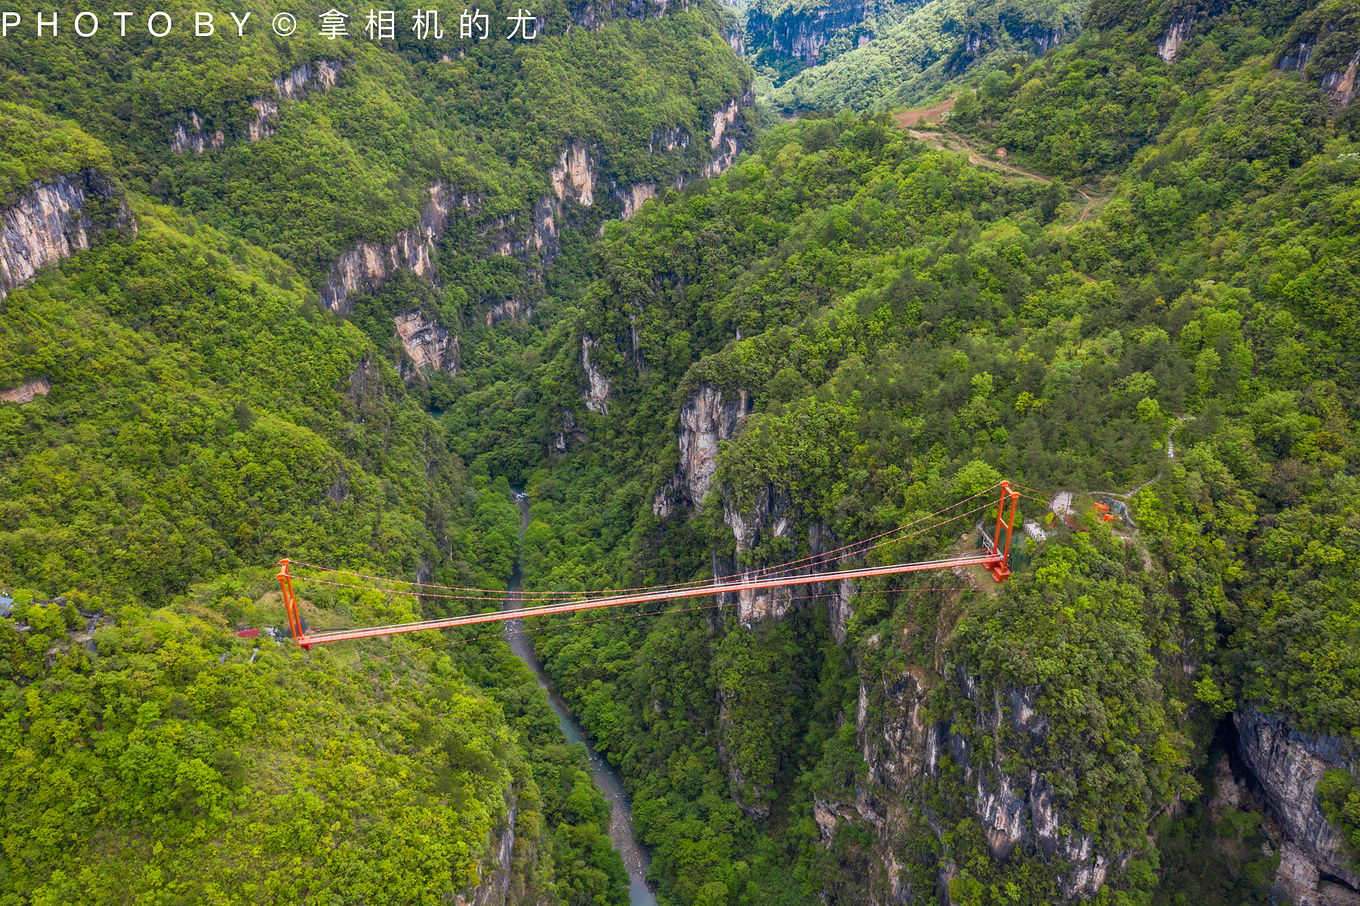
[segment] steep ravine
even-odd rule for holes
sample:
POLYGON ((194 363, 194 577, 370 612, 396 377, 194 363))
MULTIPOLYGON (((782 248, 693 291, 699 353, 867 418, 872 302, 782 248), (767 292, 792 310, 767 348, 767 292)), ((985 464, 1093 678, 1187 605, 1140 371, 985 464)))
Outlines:
MULTIPOLYGON (((587 748, 593 783, 611 804, 610 837, 623 859, 630 881, 630 903, 634 906, 656 906, 656 897, 645 881, 650 859, 646 851, 637 841, 633 831, 630 805, 620 778, 606 760, 597 753, 536 657, 527 635, 522 632, 523 620, 512 620, 505 623, 507 641, 514 652, 534 673, 559 721, 563 733, 571 743, 583 743, 587 748)), ((509 611, 520 609, 522 571, 521 558, 517 555, 503 609, 509 611)), ((524 536, 530 520, 530 503, 522 489, 514 488, 521 514, 520 536, 521 554, 524 536)))

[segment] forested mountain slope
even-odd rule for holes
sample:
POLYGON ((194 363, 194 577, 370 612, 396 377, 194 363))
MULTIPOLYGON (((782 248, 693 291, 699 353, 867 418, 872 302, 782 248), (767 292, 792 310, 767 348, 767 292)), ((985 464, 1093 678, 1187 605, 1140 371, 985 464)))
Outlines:
MULTIPOLYGON (((1155 53, 1167 23, 1090 29, 1078 43, 965 96, 954 121, 975 140, 997 143, 1011 121, 1034 129, 1034 143, 1003 139, 1052 177, 1093 176, 1094 202, 1065 187, 978 168, 873 118, 824 120, 775 129, 731 172, 607 232, 586 304, 547 312, 534 329, 506 339, 500 385, 451 409, 467 456, 528 479, 533 505, 527 580, 543 590, 625 586, 750 570, 896 527, 1007 475, 1037 489, 1132 495, 1127 518, 1109 529, 1088 509, 1067 529, 1032 501, 1023 513, 1056 531, 1000 593, 897 581, 733 601, 725 618, 693 612, 548 633, 539 650, 602 747, 633 781, 639 830, 654 847, 662 895, 676 902, 929 901, 946 888, 953 903, 1067 900, 1265 902, 1270 890, 1302 903, 1356 888, 1357 804, 1356 526, 1355 167, 1354 112, 1327 71, 1285 65, 1284 37, 1326 13, 1257 8, 1205 18, 1169 64, 1155 53), (528 431, 551 458, 541 461, 508 438, 528 431)), ((884 555, 922 557, 950 550, 957 532, 884 555)))
MULTIPOLYGON (((393 43, 368 43, 355 25, 348 40, 273 40, 266 23, 240 40, 198 40, 182 25, 165 41, 118 31, 113 7, 91 7, 105 22, 97 38, 12 32, 0 48, 0 593, 7 598, 0 624, 0 902, 443 902, 624 903, 627 875, 607 836, 609 804, 591 787, 584 752, 566 746, 533 677, 502 645, 463 646, 434 654, 418 643, 363 646, 338 659, 301 655, 286 638, 237 641, 231 632, 282 624, 270 577, 281 555, 452 584, 504 587, 516 553, 518 517, 505 485, 450 452, 428 403, 457 390, 460 357, 478 364, 477 332, 530 317, 552 258, 577 256, 605 219, 631 214, 658 186, 679 185, 730 165, 744 142, 748 74, 726 45, 715 7, 543 7, 536 41, 415 41, 405 8, 393 43)), ((424 605, 342 590, 308 595, 305 612, 314 624, 412 619, 424 605)))
MULTIPOLYGON (((988 76, 957 99, 951 125, 984 156, 1002 144, 1039 178, 979 165, 869 114, 781 125, 753 142, 746 108, 749 80, 712 8, 551 7, 542 45, 470 44, 465 58, 421 43, 247 43, 240 59, 146 43, 113 44, 107 85, 56 90, 94 44, 3 44, 7 123, 50 139, 4 146, 7 211, 65 211, 35 248, 62 264, 8 281, 0 313, 0 573, 26 588, 3 634, 4 894, 19 903, 79 894, 201 900, 255 869, 276 899, 486 896, 497 902, 621 902, 621 874, 579 752, 564 748, 534 682, 499 643, 375 642, 335 654, 235 641, 229 630, 279 621, 264 566, 282 553, 380 575, 492 587, 509 577, 518 524, 508 485, 524 484, 533 503, 522 557, 526 588, 570 593, 747 572, 902 526, 1011 477, 1026 487, 1021 516, 1035 523, 1005 586, 969 572, 824 585, 539 629, 536 649, 595 742, 625 776, 662 904, 1344 901, 1360 892, 1360 700, 1356 405, 1360 138, 1353 95, 1351 3, 1294 6, 1092 6, 1080 39, 988 76), (379 884, 429 838, 440 846, 414 889, 379 884), (247 842, 300 817, 332 834, 247 842), (247 861, 196 871, 213 840, 247 861), (96 787, 130 803, 102 812, 81 791, 96 787), (1062 519, 1042 497, 1061 489, 1075 494, 1062 519), (1127 511, 1104 523, 1095 500, 1127 511)), ((414 617, 410 600, 342 590, 307 596, 303 613, 329 627, 414 617)), ((878 549, 870 561, 938 556, 977 544, 969 519, 878 549)))
POLYGON ((897 16, 877 18, 875 29, 837 55, 824 50, 822 60, 788 77, 774 79, 768 100, 773 108, 789 116, 806 111, 836 112, 846 107, 857 110, 880 109, 917 104, 949 86, 983 78, 992 71, 1045 55, 1052 48, 1074 41, 1080 33, 1087 6, 1086 2, 1015 2, 1011 0, 967 4, 951 0, 932 0, 905 9, 897 16))

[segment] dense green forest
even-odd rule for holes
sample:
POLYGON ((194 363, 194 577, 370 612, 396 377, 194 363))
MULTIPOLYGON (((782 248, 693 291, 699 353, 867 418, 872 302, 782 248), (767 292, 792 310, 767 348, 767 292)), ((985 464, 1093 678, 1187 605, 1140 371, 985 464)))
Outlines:
MULTIPOLYGON (((917 522, 1008 477, 1027 489, 1019 511, 1047 536, 1021 542, 1008 584, 969 572, 804 586, 775 619, 711 598, 531 628, 537 654, 597 748, 622 774, 661 906, 906 902, 1274 903, 1281 830, 1252 797, 1225 794, 1235 715, 1264 712, 1342 754, 1317 787, 1317 804, 1360 866, 1360 582, 1360 447, 1355 436, 1360 347, 1360 109, 1320 86, 1360 48, 1351 4, 1255 4, 1195 19, 1171 64, 1157 53, 1174 11, 1102 1, 1041 60, 1001 52, 959 84, 948 126, 985 156, 1002 145, 1026 173, 977 164, 872 112, 955 80, 947 43, 992 13, 920 7, 868 45, 784 83, 786 108, 855 109, 773 126, 722 176, 701 180, 714 115, 750 83, 709 4, 613 20, 603 8, 548 6, 543 43, 469 42, 462 56, 404 34, 392 48, 349 42, 29 41, 0 42, 0 168, 4 199, 76 169, 107 173, 134 220, 0 301, 0 391, 41 376, 51 388, 26 404, 0 403, 0 589, 17 602, 0 626, 0 902, 442 902, 503 878, 506 903, 623 904, 628 881, 583 749, 566 746, 534 678, 501 641, 467 632, 311 650, 231 633, 284 622, 270 576, 279 556, 415 581, 503 590, 519 557, 526 590, 565 593, 686 581, 773 565, 917 522), (464 197, 434 248, 433 282, 406 271, 329 312, 316 293, 340 253, 411 227, 435 182, 464 197), (557 255, 496 254, 495 230, 532 219, 565 147, 598 148, 597 206, 565 208, 557 255), (666 497, 695 465, 678 443, 685 406, 710 390, 752 406, 718 444, 705 500, 666 497), (287 71, 339 61, 337 85, 280 104, 276 133, 249 141, 258 99, 287 71), (392 321, 412 311, 458 339, 457 367, 419 372, 392 321), (201 153, 170 150, 189 110, 226 139, 201 153), (659 196, 624 223, 610 187, 656 183, 659 196), (900 42, 933 41, 932 61, 883 81, 900 42), (1017 847, 991 807, 1028 788, 1017 847), (1302 39, 1321 48, 1301 72, 1282 63, 1302 39), (1058 519, 1043 496, 1075 491, 1075 512, 1058 519), (532 501, 522 549, 512 484, 532 501), (1098 497, 1128 510, 1107 524, 1091 506, 1098 497), (691 141, 655 154, 660 135, 679 128, 691 141)), ((308 622, 327 629, 453 613, 462 602, 313 585, 302 588, 308 622)), ((846 562, 871 565, 975 549, 970 518, 933 527, 846 562)))
MULTIPOLYGON (((0 403, 0 593, 17 601, 0 626, 4 776, 0 900, 11 902, 441 902, 495 883, 516 902, 625 903, 627 875, 607 836, 610 806, 591 783, 584 749, 567 747, 532 675, 501 645, 375 644, 336 657, 303 655, 286 639, 239 642, 231 630, 283 624, 270 565, 283 555, 388 575, 503 589, 516 557, 518 518, 504 481, 466 468, 427 409, 433 397, 465 388, 447 380, 406 385, 386 335, 326 312, 314 292, 336 257, 358 240, 381 241, 410 226, 431 183, 442 182, 473 202, 478 220, 445 238, 447 274, 486 273, 428 299, 430 314, 455 329, 479 322, 477 307, 533 288, 534 262, 490 254, 486 225, 530 209, 568 141, 594 148, 600 182, 689 177, 706 162, 712 114, 742 93, 745 75, 718 33, 722 18, 711 6, 624 21, 594 10, 594 29, 576 26, 584 11, 553 5, 538 43, 490 41, 452 50, 413 41, 408 23, 395 47, 314 40, 217 42, 139 37, 8 37, 0 45, 0 169, 5 204, 64 173, 95 172, 108 183, 109 199, 89 198, 85 215, 127 206, 121 229, 97 233, 93 246, 0 301, 0 389, 41 378, 44 393, 21 405, 0 403), (266 123, 252 101, 277 97, 273 80, 317 70, 338 63, 334 87, 311 79, 266 123), (654 130, 681 130, 700 138, 671 156, 648 154, 654 130), (219 145, 176 152, 171 145, 195 117, 219 145)), ((311 589, 305 613, 314 625, 408 619, 423 611, 409 599, 311 589)), ((606 189, 594 210, 573 210, 561 242, 577 249, 620 204, 606 189)))

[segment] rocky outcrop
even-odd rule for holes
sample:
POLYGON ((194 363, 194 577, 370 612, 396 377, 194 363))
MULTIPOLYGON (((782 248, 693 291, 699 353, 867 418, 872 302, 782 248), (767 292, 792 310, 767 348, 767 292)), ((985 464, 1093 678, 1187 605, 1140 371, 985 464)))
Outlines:
POLYGON ((477 887, 467 893, 458 895, 455 900, 457 906, 507 906, 515 838, 514 824, 517 816, 517 805, 511 805, 508 825, 500 834, 498 839, 493 838, 490 857, 479 868, 478 874, 483 880, 477 887))
POLYGON ((533 315, 534 307, 516 299, 512 299, 493 304, 487 311, 485 315, 485 322, 487 327, 492 327, 504 321, 515 323, 529 320, 533 315))
POLYGON ((738 128, 738 120, 741 108, 754 103, 753 90, 749 89, 741 99, 734 99, 714 115, 711 137, 709 141, 712 157, 705 165, 702 172, 704 177, 715 177, 733 165, 741 150, 741 134, 738 128))
POLYGON ((654 130, 650 139, 648 149, 648 154, 669 153, 678 148, 688 148, 691 136, 684 130, 677 127, 665 130, 654 130))
POLYGON ((478 866, 477 876, 481 880, 476 886, 456 894, 452 901, 457 906, 547 906, 556 900, 551 893, 551 845, 537 816, 530 816, 527 821, 518 808, 517 795, 511 792, 508 817, 503 826, 493 832, 487 853, 478 866))
POLYGON ((333 267, 320 291, 322 302, 334 311, 348 313, 348 300, 354 293, 374 288, 400 269, 409 269, 424 279, 435 282, 434 250, 446 227, 450 211, 458 204, 468 206, 469 202, 456 196, 441 183, 436 183, 430 190, 418 224, 412 228, 398 232, 391 242, 363 242, 342 256, 333 267))
POLYGON ((48 378, 40 378, 27 381, 15 387, 0 390, 0 403, 15 403, 22 405, 30 403, 38 396, 45 396, 51 392, 52 386, 48 378))
POLYGON ((1282 54, 1278 67, 1281 71, 1290 71, 1303 72, 1306 67, 1315 45, 1310 41, 1303 41, 1298 44, 1296 50, 1282 54))
MULTIPOLYGON (((1336 111, 1347 106, 1360 95, 1360 50, 1357 50, 1343 68, 1331 70, 1321 76, 1320 87, 1328 97, 1332 110, 1336 111)), ((1305 72, 1313 56, 1316 45, 1312 40, 1306 40, 1297 44, 1297 49, 1281 55, 1278 68, 1283 71, 1305 72)), ((1315 70, 1323 67, 1315 64, 1315 70)))
POLYGON ((747 15, 746 30, 753 45, 770 47, 777 55, 799 59, 809 66, 817 64, 822 50, 838 32, 859 26, 865 20, 865 5, 863 0, 842 0, 836 3, 813 10, 791 7, 772 17, 760 9, 753 10, 747 15))
POLYGON ((583 392, 583 398, 587 409, 603 415, 608 413, 608 402, 611 388, 609 381, 596 364, 590 361, 590 350, 598 348, 598 344, 590 336, 583 336, 581 362, 586 378, 586 386, 583 392))
POLYGON ((642 183, 627 189, 618 189, 617 193, 623 205, 622 219, 626 220, 631 219, 645 202, 655 196, 657 187, 655 183, 642 183))
POLYGON ((1326 74, 1322 81, 1322 89, 1328 95, 1331 105, 1334 110, 1347 106, 1360 95, 1360 50, 1356 50, 1344 70, 1337 70, 1326 74))
POLYGON ((567 28, 567 34, 574 27, 581 27, 593 32, 602 28, 609 22, 621 18, 641 19, 651 17, 661 18, 672 10, 688 11, 690 7, 689 0, 631 0, 588 0, 570 10, 571 19, 567 28))
MULTIPOLYGON (((713 575, 740 575, 743 581, 760 578, 761 570, 757 567, 738 568, 738 564, 766 537, 793 539, 794 509, 789 493, 768 486, 746 506, 737 507, 725 492, 723 498, 723 521, 731 530, 736 541, 735 557, 728 561, 720 560, 715 554, 713 561, 713 575)), ((721 604, 736 604, 738 622, 747 629, 762 621, 783 619, 793 604, 795 585, 721 594, 721 604)))
POLYGON ((971 56, 976 56, 980 54, 985 46, 995 43, 995 38, 990 27, 984 27, 978 31, 966 34, 963 47, 964 53, 971 56))
POLYGON ((678 432, 679 462, 677 473, 654 498, 653 513, 664 520, 680 506, 696 512, 706 497, 714 474, 719 443, 733 437, 743 419, 753 411, 753 401, 748 391, 742 390, 724 395, 718 388, 705 384, 685 402, 680 411, 678 432))
MULTIPOLYGON (((1005 771, 1004 764, 1016 747, 1043 750, 1049 722, 1035 707, 1036 690, 1016 688, 1000 691, 989 701, 981 701, 979 679, 962 672, 945 681, 955 681, 977 709, 974 716, 955 714, 953 721, 934 723, 925 720, 928 685, 921 667, 889 668, 876 677, 862 677, 855 719, 856 741, 868 770, 862 782, 855 783, 853 799, 843 802, 819 801, 813 811, 824 841, 830 842, 840 824, 848 820, 873 830, 879 839, 867 858, 886 866, 891 853, 913 832, 904 817, 925 779, 939 775, 944 754, 963 770, 963 784, 994 859, 1005 859, 1018 849, 1041 853, 1048 861, 1062 865, 1059 889, 1064 900, 1088 899, 1103 885, 1118 857, 1097 851, 1093 836, 1068 830, 1066 817, 1054 789, 1038 771, 1005 771), (992 755, 985 758, 969 744, 967 735, 951 732, 961 719, 993 739, 992 755)), ((871 902, 902 902, 909 893, 899 868, 889 871, 885 888, 871 902)), ((953 872, 947 859, 940 867, 939 884, 943 890, 953 872)), ((924 820, 937 834, 942 832, 927 809, 924 820)), ((916 896, 927 897, 931 891, 917 891, 916 896)))
POLYGON ((48 183, 35 183, 11 205, 0 210, 0 299, 4 299, 10 291, 32 280, 40 269, 90 247, 94 236, 103 229, 118 228, 136 232, 135 220, 114 184, 101 174, 90 169, 75 174, 63 175, 48 183))
POLYGON ((559 202, 573 201, 584 207, 590 207, 594 200, 596 154, 585 146, 577 142, 572 142, 562 154, 559 160, 559 164, 551 169, 549 175, 554 194, 559 202))
POLYGON ((738 57, 745 57, 745 38, 742 29, 737 25, 730 25, 724 29, 724 37, 729 46, 738 57))
POLYGON ((441 327, 436 320, 426 318, 420 310, 394 316, 396 333, 410 362, 409 367, 402 367, 402 373, 407 382, 414 380, 424 380, 431 373, 455 374, 460 364, 460 345, 458 336, 441 327))
POLYGON ((1189 36, 1194 22, 1194 16, 1186 16, 1177 19, 1172 22, 1158 43, 1157 54, 1165 63, 1170 64, 1175 61, 1180 47, 1189 36))
POLYGON ((175 127, 170 148, 177 154, 182 154, 188 151, 198 153, 219 148, 225 144, 226 136, 222 130, 204 131, 204 121, 196 111, 187 111, 188 124, 181 123, 175 127))
POLYGON ((311 90, 327 91, 337 86, 343 63, 339 60, 320 60, 310 64, 305 64, 274 80, 274 88, 281 99, 298 99, 311 90))
MULTIPOLYGON (((343 64, 335 60, 321 60, 314 63, 305 64, 274 80, 274 96, 263 96, 251 99, 250 104, 256 111, 256 119, 245 126, 244 140, 252 142, 261 140, 275 134, 280 100, 301 98, 312 90, 328 91, 337 84, 343 64)), ((204 119, 195 111, 186 111, 187 122, 176 125, 171 144, 172 150, 179 155, 188 152, 200 153, 222 147, 228 137, 222 129, 204 131, 204 119)))
POLYGON ((1041 57, 1046 54, 1048 50, 1061 44, 1065 38, 1061 29, 1027 25, 1022 28, 1020 32, 1022 39, 1033 42, 1036 54, 1041 57))
POLYGON ((587 439, 586 434, 577 423, 574 414, 571 410, 565 410, 563 414, 557 431, 554 432, 552 452, 559 455, 565 453, 573 447, 584 444, 587 439))
POLYGON ((1271 816, 1277 821, 1283 838, 1281 866, 1276 878, 1276 892, 1299 906, 1318 906, 1326 901, 1319 890, 1324 877, 1334 885, 1343 885, 1353 893, 1360 892, 1360 875, 1355 872, 1342 832, 1325 817, 1316 790, 1326 771, 1335 769, 1346 770, 1360 778, 1360 752, 1352 742, 1341 737, 1307 735, 1296 730, 1282 717, 1263 714, 1247 707, 1232 716, 1238 733, 1238 752, 1271 816))

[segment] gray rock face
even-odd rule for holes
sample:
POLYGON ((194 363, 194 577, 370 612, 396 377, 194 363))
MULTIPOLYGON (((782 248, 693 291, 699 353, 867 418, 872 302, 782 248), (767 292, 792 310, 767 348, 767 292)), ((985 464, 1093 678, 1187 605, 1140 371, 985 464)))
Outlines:
POLYGON ((1328 96, 1333 111, 1347 106, 1360 95, 1360 50, 1357 50, 1344 70, 1334 71, 1323 77, 1322 89, 1328 96))
POLYGON ((815 65, 822 50, 837 31, 858 25, 865 20, 865 5, 863 0, 846 0, 842 3, 809 11, 794 8, 783 11, 773 18, 763 12, 753 12, 747 17, 746 30, 753 42, 757 44, 768 42, 776 53, 799 59, 809 65, 815 65))
POLYGON ((1324 873, 1355 891, 1360 891, 1360 877, 1351 867, 1342 832, 1326 818, 1317 795, 1317 786, 1327 770, 1342 769, 1360 777, 1360 757, 1352 743, 1340 737, 1312 736, 1298 732, 1284 719, 1247 708, 1233 715, 1239 738, 1238 753, 1254 778, 1265 805, 1278 822, 1285 839, 1281 865, 1275 887, 1299 906, 1324 902, 1319 897, 1320 873, 1324 873))
POLYGON ((59 176, 51 183, 35 183, 9 207, 0 210, 0 299, 4 299, 10 291, 32 280, 42 267, 55 263, 77 252, 89 249, 94 235, 103 227, 111 226, 136 232, 136 223, 124 201, 119 200, 111 222, 96 224, 87 210, 91 202, 113 198, 114 185, 102 175, 89 169, 79 173, 59 176))
MULTIPOLYGON (((787 492, 768 487, 745 508, 736 507, 725 492, 723 496, 724 523, 731 529, 736 540, 736 557, 733 562, 723 563, 714 557, 714 576, 740 574, 743 580, 759 578, 760 570, 755 568, 736 569, 736 564, 767 535, 779 538, 793 538, 793 504, 787 492)), ((721 595, 725 604, 736 603, 739 624, 748 628, 765 620, 782 618, 792 606, 795 586, 781 586, 769 589, 749 590, 721 595)))
MULTIPOLYGON (((301 98, 312 90, 328 91, 337 84, 343 64, 335 60, 321 60, 314 63, 305 64, 273 80, 275 96, 262 96, 249 100, 257 115, 256 121, 246 124, 244 139, 251 142, 262 140, 275 134, 280 100, 301 98)), ((204 119, 195 110, 185 111, 187 122, 176 125, 171 144, 172 150, 179 155, 188 152, 198 153, 219 148, 225 144, 227 137, 223 130, 204 131, 204 119)))
MULTIPOLYGON (((1059 890, 1065 901, 1087 899, 1101 888, 1118 856, 1097 851, 1092 835, 1074 832, 1054 789, 1039 772, 1006 772, 1002 766, 1015 747, 1042 746, 1048 730, 1048 721, 1035 707, 1036 689, 1013 688, 999 692, 990 700, 981 700, 978 678, 961 672, 943 680, 957 683, 968 698, 978 704, 976 728, 993 738, 993 757, 983 760, 963 736, 950 733, 951 722, 929 723, 924 719, 927 690, 923 668, 888 669, 876 676, 862 676, 855 717, 856 740, 869 772, 854 788, 849 802, 816 801, 813 813, 825 842, 830 840, 838 824, 849 819, 873 829, 878 839, 868 855, 871 862, 889 870, 881 889, 868 890, 867 903, 904 902, 909 895, 931 899, 932 891, 907 891, 894 851, 906 842, 904 812, 920 799, 920 786, 926 778, 940 774, 940 758, 946 753, 964 771, 964 783, 993 858, 1005 859, 1017 850, 1039 853, 1063 869, 1059 890)), ((953 872, 948 862, 940 867, 937 889, 945 889, 953 872)), ((927 809, 924 819, 938 834, 943 832, 927 809)), ((956 714, 953 722, 970 719, 956 714)))
POLYGON ((726 396, 716 387, 705 385, 686 401, 680 412, 678 434, 680 461, 676 476, 654 497, 653 513, 662 519, 666 518, 678 507, 682 506, 693 512, 698 510, 707 494, 714 474, 719 442, 732 439, 741 422, 753 409, 753 401, 745 389, 726 396))
POLYGON ((1194 20, 1193 15, 1180 18, 1172 22, 1158 44, 1157 54, 1165 63, 1170 64, 1175 61, 1179 48, 1189 36, 1194 20))
POLYGON ((176 126, 172 139, 171 147, 175 153, 182 154, 188 151, 198 153, 219 148, 225 144, 226 136, 222 130, 204 131, 204 121, 196 111, 187 111, 188 124, 182 123, 176 126))
POLYGON ((626 190, 622 189, 615 190, 623 205, 622 219, 626 220, 631 219, 646 201, 656 195, 657 185, 651 182, 638 184, 626 190))
POLYGON ((702 175, 709 178, 719 175, 734 164, 741 150, 740 134, 737 130, 739 113, 742 108, 751 106, 754 102, 753 90, 749 89, 741 99, 733 99, 714 115, 712 130, 709 142, 713 156, 703 168, 702 175))
POLYGON ((563 414, 557 430, 554 434, 552 453, 563 454, 571 448, 585 443, 587 439, 585 433, 577 424, 574 414, 571 410, 566 410, 563 414))
POLYGON ((1278 68, 1283 71, 1292 71, 1301 72, 1305 69, 1314 48, 1313 42, 1305 40, 1299 44, 1296 51, 1282 55, 1278 68))
POLYGON ((441 183, 436 183, 430 190, 418 224, 410 229, 400 231, 390 243, 364 242, 342 255, 333 267, 320 292, 322 302, 335 311, 347 314, 349 297, 359 291, 374 288, 400 269, 409 269, 426 280, 435 281, 434 250, 446 227, 449 213, 456 204, 470 205, 467 199, 457 197, 441 183))
POLYGON ((491 327, 504 321, 515 323, 532 319, 534 307, 516 299, 511 299, 493 304, 487 311, 485 315, 486 326, 491 327))
POLYGON ((590 351, 599 346, 590 336, 583 336, 581 361, 587 384, 583 392, 583 399, 588 410, 602 414, 608 414, 608 403, 611 387, 608 379, 594 362, 590 362, 590 351))
POLYGON ((1042 56, 1046 54, 1048 50, 1061 44, 1064 39, 1063 31, 1056 28, 1045 28, 1038 26, 1026 26, 1020 31, 1023 37, 1034 42, 1037 55, 1042 56))
POLYGON ((411 363, 409 368, 403 367, 402 374, 408 383, 414 380, 424 381, 430 373, 439 372, 455 374, 460 364, 460 343, 457 335, 452 335, 435 321, 426 318, 420 310, 394 316, 396 333, 411 363))

